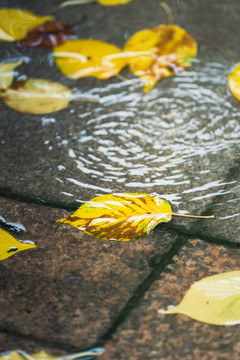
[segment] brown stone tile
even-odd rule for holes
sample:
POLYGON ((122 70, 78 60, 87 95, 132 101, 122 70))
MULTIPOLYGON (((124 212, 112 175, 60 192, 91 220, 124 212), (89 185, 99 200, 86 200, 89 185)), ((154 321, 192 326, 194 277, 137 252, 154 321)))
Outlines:
POLYGON ((20 333, 27 336, 33 336, 39 339, 61 344, 62 347, 73 346, 79 348, 91 347, 108 328, 138 286, 151 272, 150 260, 155 257, 159 257, 169 250, 175 240, 173 236, 169 236, 165 231, 157 230, 149 238, 131 242, 109 242, 93 238, 68 225, 58 224, 53 221, 67 214, 64 210, 0 199, 0 214, 9 222, 22 223, 28 231, 16 238, 32 240, 37 244, 37 248, 16 254, 0 263, 0 307, 5 310, 0 312, 0 326, 9 332, 20 333))
POLYGON ((198 322, 184 315, 162 315, 157 313, 158 309, 165 308, 169 305, 177 305, 191 285, 204 277, 228 271, 239 270, 239 260, 240 250, 226 248, 221 246, 211 245, 199 240, 191 240, 182 249, 178 255, 174 257, 174 262, 166 268, 165 272, 161 274, 161 279, 154 283, 144 297, 140 306, 133 311, 129 318, 122 323, 113 337, 105 346, 107 353, 103 356, 103 360, 157 360, 161 359, 168 360, 177 360, 181 359, 188 360, 219 360, 238 359, 240 355, 240 326, 217 326, 198 322))
POLYGON ((41 345, 33 339, 27 338, 23 338, 16 336, 4 333, 0 333, 0 352, 16 350, 14 349, 20 349, 20 350, 24 349, 28 354, 32 354, 37 353, 41 351, 44 351, 54 356, 63 356, 67 354, 67 352, 63 350, 57 349, 52 346, 45 343, 44 346, 42 343, 41 345))

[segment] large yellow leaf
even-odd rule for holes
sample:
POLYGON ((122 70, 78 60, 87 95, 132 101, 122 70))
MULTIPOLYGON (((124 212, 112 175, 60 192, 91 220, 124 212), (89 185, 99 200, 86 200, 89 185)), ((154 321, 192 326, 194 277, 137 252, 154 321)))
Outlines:
POLYGON ((33 243, 29 241, 21 242, 17 240, 11 235, 7 232, 2 229, 0 229, 0 261, 6 259, 11 256, 18 252, 32 248, 36 247, 37 246, 33 243))
POLYGON ((70 5, 86 4, 87 3, 97 2, 102 5, 109 6, 122 5, 127 3, 133 0, 68 0, 70 1, 66 1, 61 4, 60 7, 64 7, 70 5))
POLYGON ((1 63, 0 66, 0 89, 5 89, 9 86, 10 86, 13 80, 14 76, 14 69, 23 63, 22 62, 21 60, 20 60, 16 62, 6 63, 1 63))
POLYGON ((26 113, 37 114, 44 114, 49 113, 60 110, 64 108, 68 105, 71 100, 72 91, 69 88, 59 83, 53 82, 47 80, 37 79, 32 78, 25 81, 20 81, 15 83, 11 86, 4 90, 0 90, 0 94, 4 102, 10 107, 20 112, 26 113))
POLYGON ((0 40, 7 41, 14 41, 23 39, 26 35, 30 29, 34 28, 35 26, 40 25, 55 18, 52 16, 46 16, 40 17, 31 12, 25 10, 17 9, 6 8, 4 9, 0 9, 0 40))
POLYGON ((67 40, 64 44, 54 48, 54 57, 57 65, 64 75, 73 79, 77 79, 82 77, 91 76, 101 79, 106 79, 119 73, 120 70, 127 64, 127 60, 125 57, 123 51, 114 45, 103 42, 103 41, 82 39, 83 40, 67 40))
POLYGON ((228 76, 228 84, 231 91, 235 97, 239 100, 240 100, 240 62, 238 63, 237 63, 231 72, 228 76))
POLYGON ((167 201, 151 195, 142 193, 118 193, 100 196, 95 198, 81 206, 75 213, 67 218, 61 219, 57 222, 68 223, 92 236, 107 240, 130 241, 148 235, 159 223, 171 221, 172 215, 171 205, 167 201))
POLYGON ((95 348, 85 351, 77 353, 66 355, 61 357, 53 356, 49 354, 44 351, 30 355, 24 351, 20 350, 9 351, 4 353, 0 354, 0 360, 53 360, 71 360, 83 358, 86 359, 91 357, 91 359, 93 355, 94 357, 103 354, 105 350, 104 349, 99 347, 100 348, 95 348))
POLYGON ((131 53, 132 51, 132 56, 129 60, 130 70, 137 76, 142 79, 144 86, 144 91, 147 92, 155 85, 157 81, 164 77, 167 77, 189 67, 197 53, 197 45, 195 41, 185 30, 178 26, 174 25, 159 25, 159 26, 149 29, 142 30, 134 34, 125 44, 124 51, 131 53), (136 52, 136 56, 134 56, 134 52, 136 52))
POLYGON ((184 314, 199 321, 217 325, 231 325, 240 324, 240 271, 233 271, 204 278, 192 285, 184 297, 181 303, 175 307, 165 310, 159 310, 159 313, 166 314, 173 314, 177 313, 184 314))

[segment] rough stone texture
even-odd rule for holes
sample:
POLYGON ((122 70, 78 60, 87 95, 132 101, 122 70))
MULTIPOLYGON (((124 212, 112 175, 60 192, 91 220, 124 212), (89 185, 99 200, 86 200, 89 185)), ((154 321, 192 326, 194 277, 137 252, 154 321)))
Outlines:
POLYGON ((204 277, 224 272, 239 270, 239 261, 240 249, 228 249, 221 246, 211 245, 199 240, 191 240, 184 246, 179 254, 174 257, 174 263, 168 266, 159 280, 154 283, 144 297, 140 305, 118 329, 106 346, 107 353, 103 356, 103 360, 117 359, 122 360, 156 360, 160 359, 169 360, 185 359, 190 360, 217 360, 238 359, 240 355, 240 326, 218 326, 201 323, 191 319, 184 315, 159 315, 156 310, 165 308, 169 305, 177 305, 191 285, 204 277))
MULTIPOLYGON (((102 100, 101 104, 71 102, 68 108, 56 113, 41 116, 16 113, 1 102, 0 157, 1 174, 0 179, 0 193, 5 195, 7 191, 28 197, 57 203, 62 202, 67 205, 88 200, 97 194, 118 191, 155 192, 173 201, 175 211, 186 211, 198 214, 204 211, 211 203, 215 194, 223 188, 229 167, 234 166, 239 150, 239 132, 238 121, 240 106, 226 87, 226 75, 233 64, 240 56, 236 37, 231 34, 237 34, 239 24, 235 14, 238 7, 238 0, 228 2, 215 0, 210 2, 194 0, 190 3, 186 1, 170 1, 169 5, 174 12, 176 23, 186 28, 199 44, 198 60, 188 72, 159 82, 149 94, 142 95, 142 89, 114 78, 104 81, 88 78, 75 81, 65 78, 51 61, 50 51, 45 49, 26 49, 16 48, 15 44, 4 43, 1 50, 2 58, 6 60, 27 55, 30 61, 17 69, 20 75, 40 77, 59 81, 78 91, 100 96, 102 100)), ((53 0, 43 3, 16 0, 11 2, 11 6, 26 8, 40 14, 54 14, 56 18, 77 25, 73 32, 80 37, 95 38, 113 43, 122 47, 128 37, 138 30, 167 22, 166 14, 155 0, 149 0, 146 8, 146 0, 136 0, 124 6, 108 7, 91 4, 80 6, 70 6, 65 9, 58 8, 59 1, 53 0)), ((130 72, 126 69, 122 73, 132 79, 130 72)), ((8 2, 2 0, 1 6, 9 6, 8 2)), ((184 219, 183 224, 187 227, 189 223, 184 219)))
POLYGON ((212 206, 212 212, 215 214, 216 218, 213 222, 205 222, 202 231, 203 236, 213 237, 216 239, 226 239, 227 241, 240 242, 240 226, 239 222, 240 210, 240 205, 239 200, 240 194, 239 179, 240 169, 239 160, 234 167, 230 170, 229 175, 229 184, 225 186, 221 195, 217 196, 212 206))
MULTIPOLYGON (((143 95, 139 83, 134 84, 114 78, 104 81, 91 78, 73 81, 63 76, 52 61, 50 49, 19 49, 15 43, 1 43, 0 56, 3 61, 23 58, 26 62, 18 68, 16 77, 37 77, 60 82, 77 92, 101 97, 101 103, 71 102, 67 108, 56 113, 41 116, 17 113, 0 101, 0 195, 16 197, 30 202, 23 203, 0 198, 0 213, 6 220, 23 224, 28 232, 15 237, 34 240, 38 247, 15 255, 0 264, 0 305, 2 310, 0 316, 0 351, 18 347, 28 351, 81 349, 92 346, 105 334, 140 284, 151 274, 153 266, 171 247, 178 236, 168 231, 173 228, 182 233, 189 229, 203 238, 239 242, 239 128, 240 105, 227 88, 227 76, 233 64, 240 60, 239 34, 239 0, 181 0, 168 0, 177 24, 185 28, 198 41, 199 51, 197 60, 189 70, 179 75, 160 81, 150 93, 143 95), (154 192, 171 201, 175 212, 185 211, 197 214, 207 211, 215 214, 217 219, 200 221, 174 218, 168 226, 158 227, 150 238, 128 243, 106 242, 89 237, 69 226, 51 222, 67 213, 58 206, 73 208, 97 195, 117 191, 154 192), (55 208, 29 204, 43 201, 54 204, 55 208)), ((164 316, 157 315, 157 309, 178 303, 191 284, 205 276, 238 268, 239 250, 212 245, 194 239, 187 245, 146 294, 141 304, 120 327, 106 346, 107 352, 101 360, 179 360, 217 360, 238 359, 240 354, 239 327, 220 327, 199 323, 181 315, 164 316)), ((156 0, 135 0, 125 6, 109 7, 92 4, 59 9, 59 0, 11 0, 11 7, 27 9, 43 15, 50 14, 75 26, 74 33, 80 38, 93 38, 123 46, 127 38, 140 29, 152 27, 160 23, 167 23, 167 16, 156 0)), ((122 75, 134 79, 128 68, 124 69, 122 75)), ((0 7, 9 7, 9 0, 0 0, 0 7)))
POLYGON ((30 355, 44 350, 46 352, 54 356, 63 356, 67 354, 67 352, 53 346, 49 345, 46 343, 40 345, 35 339, 30 339, 29 337, 23 338, 10 334, 2 333, 1 331, 0 336, 0 352, 8 351, 18 349, 22 350, 23 349, 30 355))
POLYGON ((0 307, 5 310, 0 313, 0 325, 3 329, 49 342, 59 343, 60 348, 72 346, 79 349, 91 346, 107 331, 111 323, 132 295, 137 287, 151 271, 149 261, 153 258, 160 257, 171 248, 174 241, 174 236, 170 236, 161 230, 157 231, 147 239, 127 243, 102 241, 90 237, 72 227, 54 223, 53 221, 65 215, 63 210, 5 200, 1 198, 0 207, 0 213, 7 221, 21 223, 26 227, 27 233, 15 236, 21 239, 28 239, 34 241, 37 245, 36 249, 21 252, 0 263, 0 307))

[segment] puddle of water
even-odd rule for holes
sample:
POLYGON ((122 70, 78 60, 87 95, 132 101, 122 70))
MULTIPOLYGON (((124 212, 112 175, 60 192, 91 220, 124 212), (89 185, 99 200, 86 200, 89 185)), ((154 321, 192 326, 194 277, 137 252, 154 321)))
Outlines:
MULTIPOLYGON (((57 134, 55 139, 45 143, 49 150, 63 148, 66 154, 66 163, 57 164, 59 171, 57 181, 62 182, 64 189, 61 193, 71 197, 77 195, 71 192, 71 185, 86 189, 90 189, 97 195, 116 191, 137 192, 153 192, 159 194, 159 188, 168 188, 166 199, 179 205, 186 193, 192 201, 223 194, 225 186, 231 184, 224 182, 224 178, 212 181, 211 173, 214 168, 212 161, 215 155, 231 157, 231 152, 239 142, 240 135, 239 112, 232 104, 232 98, 226 84, 227 71, 226 66, 213 62, 206 65, 199 62, 190 70, 170 79, 163 80, 161 84, 147 94, 143 95, 139 83, 120 82, 92 89, 89 94, 101 97, 101 104, 85 106, 83 112, 74 113, 80 119, 76 129, 63 133, 61 129, 57 128, 57 134), (200 163, 201 167, 198 173, 194 173, 196 161, 200 163)), ((53 119, 43 118, 42 125, 56 126, 53 119)), ((79 202, 89 200, 80 197, 79 202)))

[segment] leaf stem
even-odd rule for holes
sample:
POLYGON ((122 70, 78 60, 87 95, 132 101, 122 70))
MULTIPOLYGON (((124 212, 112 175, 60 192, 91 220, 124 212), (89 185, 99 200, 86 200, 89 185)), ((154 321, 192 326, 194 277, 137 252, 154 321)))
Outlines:
POLYGON ((214 215, 206 216, 190 215, 186 214, 182 214, 172 213, 172 215, 181 217, 196 218, 202 218, 206 219, 215 218, 215 217, 214 215))
POLYGON ((168 24, 170 25, 174 24, 174 16, 172 11, 168 4, 165 2, 161 1, 159 4, 164 10, 166 12, 168 19, 168 24))
POLYGON ((62 3, 61 3, 59 7, 63 7, 62 8, 70 5, 74 5, 83 4, 95 2, 95 0, 68 0, 70 1, 66 1, 62 3))

